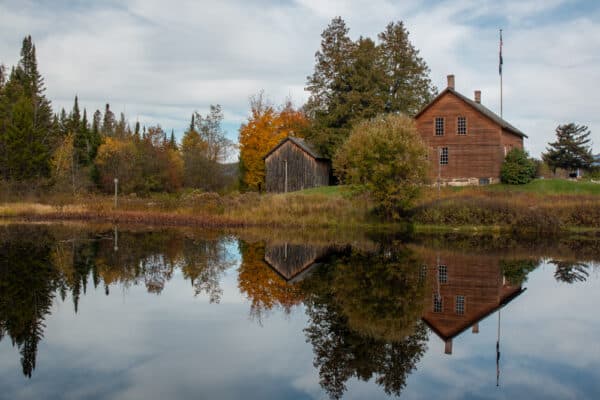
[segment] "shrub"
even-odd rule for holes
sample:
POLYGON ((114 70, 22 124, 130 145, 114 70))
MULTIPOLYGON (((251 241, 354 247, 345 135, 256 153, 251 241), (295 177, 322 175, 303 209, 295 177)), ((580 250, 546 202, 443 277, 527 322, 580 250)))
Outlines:
POLYGON ((350 136, 338 151, 333 161, 333 166, 336 174, 342 183, 351 185, 360 192, 368 192, 376 203, 378 209, 388 216, 398 218, 399 214, 407 209, 418 195, 421 187, 426 180, 428 167, 426 146, 417 132, 414 121, 407 116, 390 114, 378 117, 372 120, 364 121, 355 126, 350 136))
POLYGON ((536 169, 535 162, 529 158, 527 152, 519 148, 515 148, 508 153, 501 168, 501 182, 509 184, 525 184, 530 182, 535 177, 536 169))

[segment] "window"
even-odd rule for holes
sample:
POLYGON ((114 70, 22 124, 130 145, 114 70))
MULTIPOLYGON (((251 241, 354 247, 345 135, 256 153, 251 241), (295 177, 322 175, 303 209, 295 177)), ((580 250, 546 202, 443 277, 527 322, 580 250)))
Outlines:
POLYGON ((467 133, 467 124, 466 117, 462 116, 459 116, 457 122, 457 134, 460 135, 466 135, 467 133))
POLYGON ((488 178, 479 178, 479 185, 489 185, 490 183, 490 179, 488 178))
POLYGON ((443 311, 443 307, 442 298, 440 295, 436 294, 434 294, 433 303, 433 311, 437 313, 441 313, 443 311))
POLYGON ((438 279, 439 283, 447 283, 448 279, 447 266, 443 265, 439 265, 438 268, 438 279))
POLYGON ((440 158, 440 165, 447 165, 448 163, 449 158, 448 155, 448 148, 446 147, 444 147, 440 149, 440 154, 439 152, 440 158))
POLYGON ((435 120, 435 135, 438 136, 443 136, 444 134, 444 118, 442 117, 436 117, 435 120))
POLYGON ((461 295, 457 295, 455 301, 455 310, 456 314, 463 315, 465 311, 465 297, 461 295))

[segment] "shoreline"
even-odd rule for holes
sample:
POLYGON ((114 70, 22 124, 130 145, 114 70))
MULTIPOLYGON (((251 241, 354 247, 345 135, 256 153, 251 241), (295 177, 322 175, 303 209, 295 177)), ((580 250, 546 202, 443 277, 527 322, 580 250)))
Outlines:
POLYGON ((34 223, 43 222, 54 223, 67 222, 123 224, 132 225, 164 227, 179 227, 221 229, 251 229, 304 230, 308 229, 325 230, 352 230, 402 232, 410 231, 421 234, 447 234, 451 233, 472 234, 535 234, 539 233, 548 234, 578 234, 587 235, 600 233, 600 226, 562 226, 557 229, 542 231, 528 227, 518 228, 510 224, 502 225, 498 224, 484 225, 479 224, 449 225, 430 224, 418 222, 368 222, 359 223, 355 221, 345 224, 343 222, 334 224, 322 223, 313 224, 307 221, 303 221, 301 217, 294 222, 284 221, 241 220, 223 215, 216 214, 212 215, 204 214, 193 215, 175 211, 169 212, 143 211, 115 211, 109 212, 44 210, 35 212, 29 211, 6 212, 6 204, 1 204, 0 209, 0 221, 7 223, 34 223))

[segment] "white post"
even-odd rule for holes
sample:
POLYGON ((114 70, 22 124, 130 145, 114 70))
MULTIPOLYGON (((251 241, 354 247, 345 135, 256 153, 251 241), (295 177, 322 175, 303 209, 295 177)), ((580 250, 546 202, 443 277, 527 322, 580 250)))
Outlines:
POLYGON ((114 181, 115 188, 114 197, 114 208, 117 209, 118 203, 118 178, 115 178, 114 181))

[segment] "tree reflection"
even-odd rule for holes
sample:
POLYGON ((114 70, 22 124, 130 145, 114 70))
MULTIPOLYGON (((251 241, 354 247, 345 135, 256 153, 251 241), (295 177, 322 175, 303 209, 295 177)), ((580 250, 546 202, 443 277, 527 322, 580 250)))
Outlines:
POLYGON ((197 240, 188 238, 181 233, 170 231, 144 232, 124 232, 119 235, 119 249, 115 250, 112 232, 91 232, 62 228, 50 229, 45 227, 16 225, 0 229, 0 340, 8 335, 19 349, 24 374, 30 378, 35 367, 38 343, 42 340, 45 326, 44 322, 50 312, 57 293, 64 302, 70 294, 75 312, 79 311, 79 298, 85 294, 91 284, 95 288, 102 284, 107 295, 111 286, 119 284, 125 287, 132 285, 145 285, 149 293, 161 293, 177 268, 181 268, 185 278, 191 280, 196 295, 204 292, 208 293, 211 302, 218 302, 221 293, 219 282, 224 271, 234 263, 234 259, 227 251, 228 242, 218 238, 197 240))
POLYGON ((13 345, 18 346, 21 356, 21 363, 24 376, 31 377, 36 365, 36 357, 38 344, 43 338, 46 317, 50 312, 58 281, 58 272, 51 263, 50 255, 51 249, 48 232, 44 229, 34 228, 19 228, 15 235, 6 235, 4 231, 1 238, 0 252, 0 339, 7 334, 12 338, 13 345))
POLYGON ((299 304, 303 298, 303 294, 299 286, 289 284, 268 265, 265 261, 265 245, 261 243, 248 243, 241 241, 239 246, 242 259, 238 273, 238 286, 240 290, 251 302, 250 316, 261 322, 264 315, 276 307, 280 307, 287 315, 293 306, 299 304))
POLYGON ((586 281, 589 275, 589 265, 579 262, 562 260, 564 261, 556 260, 551 260, 548 264, 554 264, 556 268, 554 276, 557 281, 563 282, 571 284, 577 282, 582 282, 586 281))
POLYGON ((228 253, 226 246, 229 242, 215 239, 216 240, 186 240, 183 247, 182 264, 181 268, 185 278, 190 280, 195 291, 195 296, 204 293, 208 293, 210 303, 219 303, 222 293, 219 283, 224 271, 235 264, 233 256, 228 253))
POLYGON ((319 268, 301 284, 306 295, 305 301, 310 322, 305 332, 315 354, 314 364, 319 370, 320 382, 331 398, 340 398, 346 390, 346 382, 353 377, 366 381, 375 376, 375 380, 388 394, 399 395, 405 386, 407 376, 411 373, 426 350, 427 331, 420 318, 424 305, 425 285, 419 278, 418 262, 413 253, 403 248, 396 242, 373 253, 351 252, 333 257, 331 262, 319 268))
POLYGON ((540 262, 539 260, 523 259, 511 260, 507 260, 503 259, 505 260, 500 260, 500 266, 502 270, 502 274, 511 285, 516 286, 520 286, 526 282, 529 274, 539 266, 540 262))

